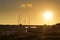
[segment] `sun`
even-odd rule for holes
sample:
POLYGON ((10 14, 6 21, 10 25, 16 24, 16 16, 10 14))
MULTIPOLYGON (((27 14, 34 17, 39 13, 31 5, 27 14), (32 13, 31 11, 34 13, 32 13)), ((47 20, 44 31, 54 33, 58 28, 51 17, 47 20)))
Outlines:
POLYGON ((52 12, 48 11, 44 12, 44 18, 47 20, 51 20, 52 16, 52 12))

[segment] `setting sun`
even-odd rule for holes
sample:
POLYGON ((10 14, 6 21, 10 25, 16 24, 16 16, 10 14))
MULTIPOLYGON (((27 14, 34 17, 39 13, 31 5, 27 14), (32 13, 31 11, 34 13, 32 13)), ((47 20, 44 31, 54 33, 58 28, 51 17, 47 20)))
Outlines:
POLYGON ((52 12, 48 11, 47 10, 44 14, 44 18, 47 20, 50 20, 52 17, 52 12))

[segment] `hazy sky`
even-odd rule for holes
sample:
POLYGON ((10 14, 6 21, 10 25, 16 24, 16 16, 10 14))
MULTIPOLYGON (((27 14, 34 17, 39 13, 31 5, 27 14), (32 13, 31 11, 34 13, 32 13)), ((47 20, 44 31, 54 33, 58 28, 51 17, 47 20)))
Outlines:
POLYGON ((58 23, 60 22, 60 0, 0 0, 0 24, 18 24, 18 18, 20 13, 20 21, 19 22, 23 24, 29 24, 29 18, 30 18, 30 24, 39 24, 37 25, 42 24, 48 24, 48 21, 44 20, 44 17, 42 15, 44 11, 49 10, 47 11, 52 11, 53 13, 53 18, 50 22, 49 20, 49 24, 53 24, 58 23), (30 17, 29 17, 29 16, 30 16, 30 17))

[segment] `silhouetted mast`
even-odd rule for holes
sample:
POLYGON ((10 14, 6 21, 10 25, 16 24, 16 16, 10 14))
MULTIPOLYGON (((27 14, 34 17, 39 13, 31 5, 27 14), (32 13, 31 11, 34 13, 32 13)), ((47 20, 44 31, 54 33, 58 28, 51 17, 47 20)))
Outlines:
POLYGON ((18 24, 21 24, 19 23, 20 21, 20 13, 18 19, 18 24))
MULTIPOLYGON (((27 6, 29 9, 30 2, 31 1, 27 0, 27 6), (29 4, 29 5, 28 6, 28 4, 29 4)), ((28 23, 30 26, 30 13, 28 19, 28 23)))
POLYGON ((29 17, 29 25, 30 23, 30 15, 29 17))
MULTIPOLYGON (((24 1, 27 3, 25 3, 26 9, 28 6, 28 9, 30 5, 29 0, 24 1)), ((18 23, 19 25, 21 21, 21 14, 19 12, 18 23)), ((30 16, 29 14, 28 23, 29 25, 30 23, 30 16)), ((26 23, 25 22, 25 24, 26 24, 26 23)))

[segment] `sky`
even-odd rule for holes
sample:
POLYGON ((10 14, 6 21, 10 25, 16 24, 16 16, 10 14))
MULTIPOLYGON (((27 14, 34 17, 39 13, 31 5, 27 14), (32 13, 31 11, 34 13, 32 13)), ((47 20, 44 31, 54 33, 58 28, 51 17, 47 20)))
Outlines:
POLYGON ((60 0, 0 0, 0 24, 17 24, 22 23, 20 24, 24 24, 29 25, 27 24, 34 25, 38 25, 49 24, 53 24, 60 23, 60 0), (45 11, 49 11, 53 12, 53 14, 52 12, 53 16, 51 20, 48 20, 48 21, 43 18, 46 18, 41 15, 43 15, 45 11), (18 19, 19 21, 19 23, 18 23, 18 19), (19 18, 19 16, 20 16, 20 17, 19 18))

